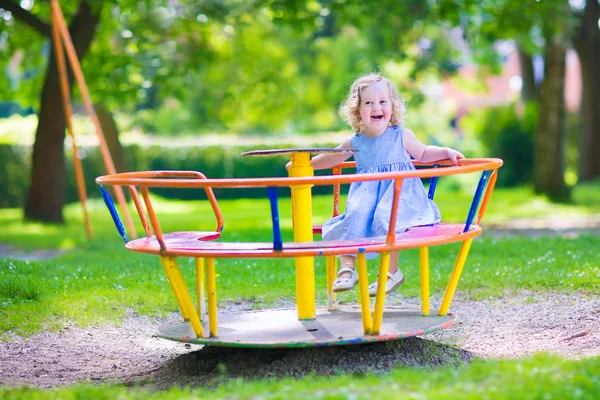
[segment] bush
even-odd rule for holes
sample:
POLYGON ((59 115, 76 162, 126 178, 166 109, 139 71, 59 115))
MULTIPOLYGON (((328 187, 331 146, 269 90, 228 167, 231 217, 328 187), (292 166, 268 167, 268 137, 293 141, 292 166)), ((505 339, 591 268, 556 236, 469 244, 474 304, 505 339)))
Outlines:
POLYGON ((23 146, 0 144, 0 174, 0 208, 14 207, 19 206, 24 203, 26 192, 30 179, 29 167, 30 151, 29 147, 23 146))
MULTIPOLYGON (((209 178, 230 178, 267 177, 288 176, 285 166, 288 156, 268 157, 242 157, 241 153, 254 149, 249 147, 227 147, 219 146, 197 147, 178 147, 168 148, 157 146, 143 147, 139 145, 129 145, 124 148, 126 163, 131 171, 153 170, 187 170, 200 171, 209 178)), ((0 208, 19 207, 23 205, 30 180, 30 147, 21 145, 0 145, 0 208)), ((107 173, 98 147, 83 147, 85 155, 82 161, 88 197, 100 197, 99 186, 95 183, 95 178, 107 173)), ((150 191, 167 198, 188 199, 205 199, 204 190, 175 189, 157 188, 150 191)), ((214 189, 217 198, 241 198, 266 197, 266 190, 262 188, 237 190, 223 189, 214 189)), ((65 155, 67 181, 66 194, 67 202, 77 202, 78 198, 75 176, 70 150, 65 155)), ((320 194, 333 192, 330 186, 318 186, 313 188, 313 193, 320 194)), ((289 190, 280 190, 281 196, 289 196, 289 190)), ((294 147, 293 145, 280 145, 281 148, 294 147)), ((330 171, 318 171, 319 174, 326 174, 330 171)), ((253 148, 255 149, 264 148, 263 146, 253 148)))
POLYGON ((535 104, 530 104, 517 111, 517 105, 500 106, 472 112, 468 118, 472 130, 481 142, 485 149, 485 156, 501 158, 504 162, 501 172, 498 176, 497 186, 514 186, 532 181, 534 140, 538 114, 535 104))

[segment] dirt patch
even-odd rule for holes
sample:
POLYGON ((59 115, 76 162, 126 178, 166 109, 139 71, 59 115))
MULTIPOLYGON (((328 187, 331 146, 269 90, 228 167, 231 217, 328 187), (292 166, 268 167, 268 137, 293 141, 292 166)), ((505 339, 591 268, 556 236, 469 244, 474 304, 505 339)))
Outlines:
POLYGON ((294 349, 240 349, 207 347, 175 358, 148 376, 154 387, 161 389, 176 385, 182 387, 199 385, 212 386, 228 380, 237 378, 252 379, 289 377, 302 378, 310 374, 317 376, 330 376, 337 373, 364 374, 378 374, 388 372, 393 368, 400 365, 416 367, 434 367, 442 365, 458 365, 469 361, 473 357, 470 352, 424 339, 412 337, 405 340, 337 347, 294 349))
POLYGON ((517 219, 500 224, 488 223, 484 224, 485 236, 491 235, 496 236, 512 236, 516 235, 532 237, 547 236, 552 236, 575 237, 582 235, 595 234, 600 236, 600 213, 593 215, 564 217, 558 218, 530 219, 517 219))
POLYGON ((29 261, 37 261, 46 259, 50 259, 65 253, 65 250, 56 250, 40 249, 28 251, 21 250, 9 245, 4 244, 0 244, 0 259, 15 259, 29 261))
MULTIPOLYGON (((360 374, 385 372, 398 365, 429 367, 467 363, 472 357, 491 358, 508 358, 528 356, 537 352, 547 352, 570 358, 600 356, 600 296, 587 297, 577 294, 545 294, 521 292, 506 297, 479 301, 461 301, 465 296, 457 294, 451 308, 459 317, 454 327, 417 338, 381 343, 320 349, 260 350, 212 348, 167 341, 154 336, 157 326, 181 318, 177 313, 165 318, 151 318, 130 314, 121 326, 106 326, 85 328, 69 327, 58 333, 41 333, 28 338, 14 337, 0 343, 0 384, 15 386, 55 387, 82 382, 125 382, 135 384, 146 384, 159 388, 175 385, 209 385, 233 378, 256 378, 289 376, 298 378, 314 373, 328 375, 340 372, 360 374)), ((544 224, 536 224, 535 220, 515 221, 510 225, 488 229, 485 234, 534 236, 547 235, 570 236, 600 232, 600 216, 593 216, 579 221, 555 222, 546 219, 544 224)), ((45 251, 25 253, 0 244, 0 257, 37 260, 58 255, 45 251)), ((385 300, 388 305, 419 305, 418 298, 405 298, 394 292, 385 300)), ((252 305, 240 303, 220 307, 220 312, 238 312, 252 305)), ((441 301, 435 296, 432 300, 432 311, 441 301)), ((281 303, 281 307, 289 307, 290 303, 281 303)))
MULTIPOLYGON (((449 329, 410 339, 365 345, 346 346, 323 349, 258 350, 211 348, 172 342, 154 337, 155 330, 161 323, 181 319, 177 313, 163 319, 149 318, 131 314, 121 326, 107 326, 86 328, 70 327, 58 333, 41 333, 28 338, 15 337, 10 341, 0 343, 0 383, 11 386, 29 385, 39 387, 52 387, 82 382, 114 382, 145 383, 157 388, 178 385, 214 384, 231 378, 300 377, 316 372, 322 376, 341 372, 361 374, 385 372, 398 365, 429 367, 466 363, 472 358, 520 357, 543 351, 571 358, 600 356, 600 297, 587 297, 576 295, 520 293, 506 298, 481 301, 460 301, 460 292, 451 307, 458 315, 458 322, 449 329)), ((390 295, 388 304, 417 305, 418 299, 390 295)), ((233 312, 244 305, 232 305, 226 311, 233 312)), ((433 298, 432 305, 439 304, 439 299, 433 298)))
POLYGON ((508 297, 479 301, 454 301, 451 310, 459 315, 457 324, 450 329, 429 334, 428 338, 444 343, 448 343, 469 351, 480 357, 491 358, 512 358, 526 356, 539 352, 551 353, 570 358, 592 357, 600 355, 600 296, 588 297, 577 294, 554 294, 520 293, 508 297))

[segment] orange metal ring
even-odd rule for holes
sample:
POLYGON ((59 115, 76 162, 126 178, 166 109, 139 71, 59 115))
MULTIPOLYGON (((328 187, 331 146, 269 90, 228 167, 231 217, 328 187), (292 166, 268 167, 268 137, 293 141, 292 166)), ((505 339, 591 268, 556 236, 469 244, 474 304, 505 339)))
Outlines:
MULTIPOLYGON (((97 178, 96 183, 104 185, 131 185, 149 187, 194 188, 214 188, 218 187, 237 188, 304 185, 322 185, 345 184, 360 181, 374 181, 413 178, 426 178, 436 176, 443 176, 495 169, 499 168, 503 163, 502 159, 491 158, 469 159, 462 160, 461 165, 443 168, 381 173, 342 175, 333 175, 309 177, 293 177, 230 179, 168 179, 172 178, 179 178, 194 171, 149 171, 122 173, 102 176, 97 178)), ((433 163, 428 164, 414 163, 418 165, 433 165, 433 163)))

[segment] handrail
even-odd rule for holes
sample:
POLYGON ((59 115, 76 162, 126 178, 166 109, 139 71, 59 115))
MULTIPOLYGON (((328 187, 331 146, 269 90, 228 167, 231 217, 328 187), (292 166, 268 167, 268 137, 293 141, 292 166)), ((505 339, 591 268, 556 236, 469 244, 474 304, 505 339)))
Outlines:
MULTIPOLYGON (((333 200, 333 213, 332 217, 335 217, 339 215, 340 187, 340 183, 334 183, 333 200)), ((346 161, 332 167, 332 171, 333 175, 341 175, 344 169, 352 168, 356 168, 356 161, 346 161)), ((415 160, 411 160, 413 164, 416 167, 430 166, 434 168, 437 168, 441 166, 451 166, 453 165, 450 160, 439 161, 432 163, 423 163, 415 160)), ((434 193, 437 181, 437 176, 433 176, 430 186, 428 197, 433 201, 433 193, 434 193)))
MULTIPOLYGON (((137 178, 128 178, 133 180, 127 185, 134 201, 135 206, 147 237, 152 234, 149 224, 135 187, 138 186, 142 189, 142 194, 148 210, 149 196, 147 189, 144 194, 144 188, 151 187, 138 184, 137 178)), ((107 176, 117 176, 142 174, 146 176, 162 178, 162 177, 175 178, 193 178, 207 180, 206 176, 200 172, 196 171, 143 171, 145 172, 125 173, 110 175, 107 176)), ((204 187, 205 191, 217 220, 217 226, 214 232, 222 232, 224 225, 223 218, 215 196, 211 187, 204 187)), ((148 211, 150 215, 151 224, 157 237, 162 236, 160 229, 160 225, 155 226, 154 222, 158 223, 158 221, 152 221, 152 216, 153 212, 148 211)), ((122 185, 114 183, 106 183, 109 185, 122 185)), ((105 177, 100 177, 95 181, 99 183, 99 179, 105 177)))
POLYGON ((476 224, 479 225, 484 216, 487 209, 488 204, 496 182, 498 174, 498 169, 494 169, 491 174, 487 187, 479 212, 476 224))
MULTIPOLYGON (((133 185, 141 187, 200 188, 241 188, 278 186, 283 187, 297 185, 321 185, 344 184, 359 181, 373 181, 440 176, 469 173, 479 171, 498 169, 503 163, 502 159, 490 158, 483 158, 479 159, 461 159, 461 165, 442 168, 433 168, 408 171, 343 175, 330 175, 307 177, 252 178, 236 179, 227 178, 217 179, 168 179, 172 178, 182 178, 181 171, 149 171, 122 173, 103 176, 96 178, 96 183, 104 185, 133 185)), ((435 163, 414 163, 419 166, 429 166, 435 163)), ((194 171, 184 171, 190 174, 194 171)), ((434 162, 444 165, 446 163, 434 162)))
POLYGON ((400 198, 403 180, 401 179, 396 179, 394 182, 393 200, 390 218, 390 221, 388 227, 388 231, 386 240, 386 244, 391 245, 395 242, 395 236, 397 217, 398 207, 400 202, 400 198))
POLYGON ((132 185, 129 185, 129 190, 133 200, 141 222, 147 237, 151 236, 152 232, 149 226, 148 221, 138 195, 136 188, 132 185))

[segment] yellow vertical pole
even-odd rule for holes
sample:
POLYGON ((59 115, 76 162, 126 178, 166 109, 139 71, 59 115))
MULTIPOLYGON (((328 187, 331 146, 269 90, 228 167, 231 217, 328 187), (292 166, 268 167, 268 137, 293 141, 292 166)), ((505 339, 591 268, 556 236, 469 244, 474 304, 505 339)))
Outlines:
POLYGON ((430 312, 430 287, 429 264, 429 256, 428 247, 420 247, 420 269, 421 291, 421 305, 422 315, 427 316, 430 312))
MULTIPOLYGON (((298 311, 298 316, 301 321, 316 318, 314 275, 314 258, 309 256, 295 257, 296 271, 296 295, 298 311)), ((295 185, 291 187, 292 201, 293 203, 292 214, 294 237, 295 242, 308 242, 313 240, 312 225, 312 210, 311 189, 312 185, 295 185)), ((313 169, 310 163, 310 153, 292 153, 291 160, 292 163, 289 169, 289 177, 313 176, 313 169)))
POLYGON ((328 311, 333 311, 336 307, 336 296, 332 289, 333 283, 335 281, 337 266, 336 267, 337 261, 336 256, 326 256, 326 266, 327 288, 327 303, 328 311))
POLYGON ((453 270, 448 284, 445 293, 438 315, 445 315, 448 313, 449 307, 451 303, 467 257, 472 242, 472 238, 463 241, 453 270))
POLYGON ((372 323, 370 304, 368 289, 368 279, 366 258, 364 253, 359 253, 357 256, 357 263, 359 282, 359 292, 361 307, 362 316, 363 322, 364 334, 367 335, 371 333, 372 323))
POLYGON ((195 309, 191 298, 186 288, 180 271, 174 257, 161 256, 161 261, 169 279, 178 302, 180 302, 180 308, 185 311, 188 315, 189 320, 196 335, 201 338, 204 338, 204 331, 197 313, 195 309))
POLYGON ((198 257, 195 259, 196 267, 196 292, 198 312, 202 322, 206 317, 205 288, 204 269, 205 269, 204 262, 204 258, 198 257))
POLYGON ((212 337, 218 336, 217 304, 216 289, 216 281, 215 260, 212 258, 206 258, 206 276, 207 280, 208 302, 209 325, 210 335, 212 337))
POLYGON ((381 326, 383 314, 383 310, 385 301, 385 290, 387 282, 389 269, 390 259, 390 252, 386 252, 380 254, 380 267, 378 279, 378 286, 376 296, 374 314, 373 321, 372 334, 376 335, 380 333, 381 326))
POLYGON ((179 306, 182 316, 185 321, 189 321, 189 314, 186 307, 181 294, 180 289, 177 284, 177 281, 172 272, 172 268, 170 267, 170 263, 167 257, 160 256, 161 261, 168 279, 171 286, 177 302, 179 306))

